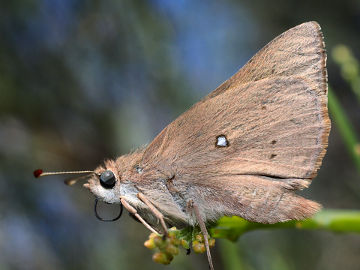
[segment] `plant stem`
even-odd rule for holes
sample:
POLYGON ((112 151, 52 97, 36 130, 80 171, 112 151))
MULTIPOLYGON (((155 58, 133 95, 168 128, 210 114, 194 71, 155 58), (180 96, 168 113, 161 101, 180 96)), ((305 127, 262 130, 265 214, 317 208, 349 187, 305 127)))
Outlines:
POLYGON ((331 115, 337 126, 345 144, 348 151, 352 158, 359 173, 360 173, 360 144, 357 139, 356 134, 348 118, 336 96, 329 85, 328 99, 329 97, 329 108, 331 115))
POLYGON ((220 219, 215 227, 210 230, 212 237, 217 238, 226 238, 235 242, 243 233, 257 229, 267 229, 288 228, 292 228, 304 230, 326 230, 336 232, 348 232, 360 233, 360 211, 352 210, 335 210, 327 209, 319 212, 311 218, 301 221, 291 221, 273 224, 264 224, 251 222, 236 216, 230 217, 224 217, 220 219))

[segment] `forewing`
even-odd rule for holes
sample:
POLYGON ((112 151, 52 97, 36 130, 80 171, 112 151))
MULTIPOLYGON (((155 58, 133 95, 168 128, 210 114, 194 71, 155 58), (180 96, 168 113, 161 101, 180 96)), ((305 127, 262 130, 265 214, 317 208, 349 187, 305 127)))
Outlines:
POLYGON ((307 81, 301 78, 276 77, 243 84, 229 89, 223 93, 194 106, 165 128, 145 151, 143 162, 155 167, 166 171, 170 168, 178 174, 189 172, 193 173, 195 182, 198 175, 205 171, 228 174, 255 175, 272 176, 276 178, 289 178, 312 179, 319 167, 326 148, 329 126, 325 93, 317 89, 313 89, 307 81), (225 136, 229 146, 221 147, 217 146, 217 136, 225 136))

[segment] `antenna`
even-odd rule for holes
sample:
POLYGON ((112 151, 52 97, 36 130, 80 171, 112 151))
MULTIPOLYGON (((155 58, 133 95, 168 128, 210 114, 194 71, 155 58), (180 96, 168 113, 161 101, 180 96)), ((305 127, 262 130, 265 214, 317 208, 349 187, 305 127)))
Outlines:
POLYGON ((33 172, 33 173, 36 179, 37 178, 45 176, 59 175, 74 174, 88 174, 83 176, 82 176, 72 179, 68 179, 64 181, 65 184, 70 186, 74 184, 78 181, 87 177, 88 177, 89 174, 95 174, 95 172, 93 171, 88 170, 80 171, 68 171, 50 172, 45 172, 41 169, 38 169, 33 172))

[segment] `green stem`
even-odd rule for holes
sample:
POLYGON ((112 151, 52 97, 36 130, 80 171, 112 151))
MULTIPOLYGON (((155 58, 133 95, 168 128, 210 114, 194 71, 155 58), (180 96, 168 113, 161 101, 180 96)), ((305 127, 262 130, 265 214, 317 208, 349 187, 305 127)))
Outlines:
POLYGON ((360 104, 360 68, 358 60, 354 56, 350 48, 344 45, 338 44, 340 45, 335 46, 332 52, 332 57, 334 61, 338 64, 341 70, 341 74, 345 81, 349 83, 351 89, 355 95, 360 104))
POLYGON ((262 224, 248 221, 239 217, 224 217, 220 219, 215 227, 210 230, 212 237, 219 238, 226 238, 230 240, 235 241, 243 234, 249 231, 260 229, 292 228, 304 230, 326 230, 334 232, 348 232, 360 233, 360 211, 352 210, 333 210, 327 209, 319 212, 311 218, 301 221, 291 221, 273 224, 262 224))
POLYGON ((329 89, 328 95, 329 103, 329 108, 331 116, 335 123, 342 137, 348 151, 352 158, 359 173, 360 173, 360 154, 359 152, 360 144, 357 139, 356 134, 348 118, 336 96, 330 86, 329 89))

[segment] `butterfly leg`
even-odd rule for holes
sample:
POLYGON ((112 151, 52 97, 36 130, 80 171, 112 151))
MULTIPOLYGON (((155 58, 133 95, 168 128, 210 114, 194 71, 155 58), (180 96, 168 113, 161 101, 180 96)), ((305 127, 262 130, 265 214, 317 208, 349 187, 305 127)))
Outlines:
POLYGON ((199 208, 198 208, 196 204, 194 204, 191 200, 190 204, 190 208, 191 206, 194 211, 194 213, 199 224, 201 231, 203 235, 206 249, 208 259, 209 267, 212 270, 214 270, 214 267, 212 261, 209 244, 208 239, 208 234, 205 223, 204 222, 200 214, 199 208))
POLYGON ((137 212, 137 210, 130 205, 122 196, 120 199, 120 200, 123 206, 133 215, 147 228, 154 233, 159 234, 156 230, 149 225, 137 212))
POLYGON ((163 229, 164 233, 164 236, 166 236, 168 235, 168 231, 167 227, 165 223, 163 214, 158 210, 156 208, 150 201, 150 200, 147 199, 144 194, 140 193, 138 193, 137 196, 140 200, 146 204, 152 212, 159 220, 163 229))

